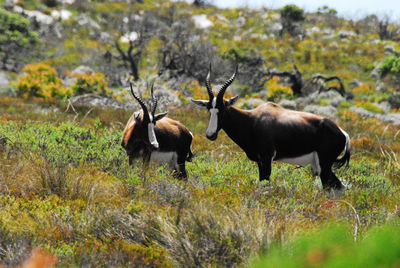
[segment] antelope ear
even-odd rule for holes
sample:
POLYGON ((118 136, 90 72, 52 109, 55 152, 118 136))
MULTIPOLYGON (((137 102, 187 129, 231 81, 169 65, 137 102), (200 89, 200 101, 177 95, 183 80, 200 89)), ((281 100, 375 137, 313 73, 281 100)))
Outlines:
POLYGON ((160 113, 154 116, 154 120, 155 122, 162 119, 163 118, 169 113, 167 112, 163 113, 160 113))
POLYGON ((238 100, 239 96, 236 96, 231 98, 227 101, 226 102, 226 107, 229 107, 235 104, 238 100))
POLYGON ((192 102, 197 105, 203 107, 207 107, 207 106, 209 102, 210 101, 204 100, 197 100, 191 99, 192 102))

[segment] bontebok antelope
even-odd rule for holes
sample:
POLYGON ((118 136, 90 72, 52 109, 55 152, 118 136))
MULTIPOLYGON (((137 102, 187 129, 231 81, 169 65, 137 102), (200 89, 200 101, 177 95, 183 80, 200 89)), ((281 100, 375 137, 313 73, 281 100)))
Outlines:
POLYGON ((246 154, 250 160, 257 162, 259 170, 259 180, 269 180, 273 160, 303 166, 311 164, 313 174, 320 176, 324 188, 342 190, 344 186, 332 171, 332 166, 337 167, 348 166, 350 158, 350 140, 348 134, 340 128, 331 120, 314 114, 285 109, 274 103, 270 102, 263 104, 252 110, 242 110, 233 106, 238 99, 238 95, 228 100, 224 99, 224 94, 235 78, 237 71, 237 65, 234 73, 222 86, 215 97, 210 86, 211 65, 206 80, 206 86, 210 100, 192 100, 195 104, 207 108, 210 114, 210 118, 206 134, 208 139, 215 140, 220 129, 224 130, 227 134, 246 154), (338 159, 339 155, 344 151, 344 155, 338 159))
POLYGON ((178 176, 182 178, 186 178, 185 161, 191 161, 193 154, 191 150, 191 144, 193 137, 190 131, 184 125, 179 122, 166 117, 167 113, 155 114, 157 102, 153 95, 153 84, 151 88, 152 104, 151 114, 148 110, 143 100, 135 94, 130 83, 131 92, 133 96, 141 106, 142 110, 134 113, 130 118, 123 132, 121 143, 122 147, 125 148, 131 165, 134 158, 143 157, 143 166, 146 170, 150 161, 154 161, 160 163, 167 163, 170 169, 176 171, 178 176))

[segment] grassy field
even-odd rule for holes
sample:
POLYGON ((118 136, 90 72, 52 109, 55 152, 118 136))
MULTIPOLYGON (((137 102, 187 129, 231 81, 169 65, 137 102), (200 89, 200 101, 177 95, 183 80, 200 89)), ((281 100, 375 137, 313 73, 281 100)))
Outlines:
POLYGON ((349 133, 352 139, 352 156, 349 169, 337 171, 338 177, 350 187, 341 198, 322 191, 319 178, 313 178, 309 167, 299 168, 290 165, 274 163, 270 183, 259 183, 257 166, 223 133, 212 143, 204 135, 208 117, 204 110, 188 108, 170 108, 169 117, 181 120, 194 134, 193 148, 196 156, 193 162, 187 164, 189 181, 180 181, 174 178, 165 167, 153 166, 146 172, 142 172, 140 160, 129 168, 127 156, 119 144, 122 130, 131 113, 123 110, 108 110, 80 108, 77 115, 65 111, 66 105, 44 103, 38 100, 24 101, 18 98, 0 97, 0 104, 0 242, 0 259, 3 264, 13 266, 23 263, 38 248, 43 249, 42 255, 52 257, 59 266, 80 266, 217 267, 243 266, 258 267, 313 267, 322 265, 331 267, 374 266, 396 267, 400 264, 399 242, 400 158, 400 138, 399 129, 372 119, 363 119, 345 109, 339 111, 339 125, 349 133))

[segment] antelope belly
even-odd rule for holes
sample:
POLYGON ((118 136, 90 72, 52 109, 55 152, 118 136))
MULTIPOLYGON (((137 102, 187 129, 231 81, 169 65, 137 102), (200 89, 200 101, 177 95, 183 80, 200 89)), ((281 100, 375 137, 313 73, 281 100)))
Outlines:
POLYGON ((150 160, 161 164, 162 163, 175 164, 175 163, 177 160, 177 153, 172 151, 170 152, 164 152, 154 151, 151 153, 151 157, 150 160))
POLYGON ((314 160, 314 152, 307 154, 297 157, 291 158, 287 158, 277 159, 276 161, 287 163, 295 165, 298 165, 303 167, 309 165, 307 164, 312 164, 313 166, 314 160))

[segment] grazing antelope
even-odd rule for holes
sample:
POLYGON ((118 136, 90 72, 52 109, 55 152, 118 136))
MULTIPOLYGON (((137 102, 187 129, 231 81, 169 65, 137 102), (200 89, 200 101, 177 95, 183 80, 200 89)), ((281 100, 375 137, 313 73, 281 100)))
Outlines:
POLYGON ((167 163, 171 170, 175 170, 179 178, 186 178, 185 161, 191 161, 194 155, 191 150, 191 144, 193 137, 192 133, 181 123, 165 116, 168 113, 163 113, 155 115, 157 105, 157 101, 153 95, 153 84, 151 88, 152 107, 150 114, 145 104, 141 98, 135 95, 131 84, 130 83, 131 93, 141 106, 142 110, 134 113, 130 118, 125 128, 122 136, 121 145, 126 151, 129 158, 129 164, 132 164, 133 159, 143 156, 143 165, 144 169, 148 168, 149 161, 161 163, 167 163))
POLYGON ((195 104, 207 108, 210 114, 210 119, 206 133, 207 139, 216 140, 219 130, 223 129, 227 134, 246 154, 250 160, 257 162, 259 170, 259 180, 269 180, 273 161, 279 161, 301 166, 311 165, 313 174, 320 176, 324 189, 330 189, 341 190, 345 188, 332 171, 332 166, 337 168, 349 163, 350 157, 350 140, 348 134, 340 128, 331 120, 314 114, 285 109, 274 103, 270 102, 263 104, 252 110, 242 110, 233 106, 238 99, 238 95, 228 100, 223 98, 226 90, 234 81, 237 71, 237 65, 234 73, 223 85, 215 97, 210 84, 211 64, 206 80, 206 86, 210 100, 192 100, 195 104), (337 158, 345 150, 343 157, 337 158))

